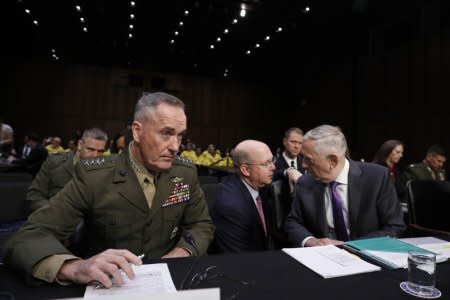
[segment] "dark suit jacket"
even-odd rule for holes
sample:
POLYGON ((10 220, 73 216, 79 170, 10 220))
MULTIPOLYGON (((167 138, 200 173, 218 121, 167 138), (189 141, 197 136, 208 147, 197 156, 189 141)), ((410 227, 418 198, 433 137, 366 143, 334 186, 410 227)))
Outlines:
MULTIPOLYGON (((389 235, 396 236, 402 233, 405 229, 402 211, 387 169, 375 164, 350 161, 348 180, 348 196, 350 239, 355 239, 389 235)), ((329 237, 324 200, 324 190, 326 185, 314 179, 309 173, 299 179, 296 188, 296 194, 291 211, 286 222, 286 230, 292 243, 296 246, 301 246, 302 241, 309 236, 320 238, 329 237)))
POLYGON ((26 158, 23 158, 12 161, 12 165, 16 166, 18 170, 23 170, 32 174, 33 178, 34 177, 41 167, 41 166, 46 159, 48 154, 47 150, 40 144, 39 144, 32 148, 29 154, 26 158))
MULTIPOLYGON (((276 169, 274 173, 273 180, 274 181, 281 179, 286 179, 286 178, 283 174, 283 173, 286 169, 290 167, 282 155, 281 155, 276 159, 275 164, 276 169)), ((303 174, 305 173, 305 171, 302 167, 302 158, 301 156, 297 156, 297 170, 303 174)))
POLYGON ((260 217, 253 199, 250 193, 238 175, 234 174, 223 178, 219 192, 211 212, 211 217, 215 226, 214 241, 210 252, 232 252, 261 251, 273 248, 270 234, 271 222, 271 206, 269 198, 270 197, 268 188, 259 189, 263 204, 264 213, 268 232, 268 239, 265 235, 260 217))

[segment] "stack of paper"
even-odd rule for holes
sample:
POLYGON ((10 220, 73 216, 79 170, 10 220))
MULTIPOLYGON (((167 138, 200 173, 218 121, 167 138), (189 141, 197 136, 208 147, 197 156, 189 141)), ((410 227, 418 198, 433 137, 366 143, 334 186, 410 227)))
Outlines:
POLYGON ((287 248, 281 249, 286 253, 313 271, 325 278, 329 278, 376 271, 380 270, 380 267, 373 265, 346 251, 338 248, 332 245, 313 247, 301 248, 287 248))

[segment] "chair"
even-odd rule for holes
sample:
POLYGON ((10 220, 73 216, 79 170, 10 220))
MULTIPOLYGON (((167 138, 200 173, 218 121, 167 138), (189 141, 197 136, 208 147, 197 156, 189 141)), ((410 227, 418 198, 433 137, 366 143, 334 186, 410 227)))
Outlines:
POLYGON ((201 187, 204 193, 208 206, 209 210, 212 207, 215 201, 219 191, 220 185, 220 183, 208 183, 206 184, 202 184, 201 187))
POLYGON ((30 173, 16 172, 0 172, 0 183, 9 182, 26 182, 31 183, 32 179, 32 175, 30 173))
POLYGON ((411 181, 407 183, 408 199, 408 204, 409 226, 414 229, 422 232, 426 232, 432 234, 443 234, 450 235, 450 220, 449 216, 450 210, 450 182, 442 181, 411 181))
POLYGON ((283 180, 278 180, 271 183, 273 212, 272 216, 275 227, 275 231, 272 232, 276 248, 279 249, 288 247, 292 247, 292 245, 289 241, 287 234, 284 229, 284 224, 290 211, 292 203, 292 196, 290 190, 289 184, 283 180))
POLYGON ((15 182, 0 182, 0 193, 1 197, 0 204, 0 224, 9 223, 17 221, 27 219, 27 212, 26 195, 30 182, 26 181, 17 181, 15 182))

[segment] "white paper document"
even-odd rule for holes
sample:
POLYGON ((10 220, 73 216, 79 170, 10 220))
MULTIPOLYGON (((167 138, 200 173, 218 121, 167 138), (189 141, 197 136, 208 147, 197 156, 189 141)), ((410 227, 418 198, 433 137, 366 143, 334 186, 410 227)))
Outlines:
POLYGON ((105 299, 109 297, 116 297, 125 296, 130 297, 130 295, 143 295, 160 294, 172 292, 176 292, 176 290, 169 271, 167 264, 163 263, 158 264, 148 264, 139 266, 131 265, 135 274, 135 278, 131 281, 122 271, 122 277, 124 281, 124 286, 119 286, 115 284, 110 289, 102 288, 97 288, 93 285, 87 286, 84 296, 85 299, 105 299))
POLYGON ((333 245, 326 246, 297 248, 287 248, 281 249, 287 254, 324 278, 330 278, 355 274, 357 274, 381 270, 380 267, 369 263, 350 253, 333 245))
POLYGON ((436 262, 439 263, 448 260, 450 257, 450 242, 433 237, 421 237, 419 238, 410 238, 400 239, 403 241, 417 246, 437 254, 436 258, 436 262))

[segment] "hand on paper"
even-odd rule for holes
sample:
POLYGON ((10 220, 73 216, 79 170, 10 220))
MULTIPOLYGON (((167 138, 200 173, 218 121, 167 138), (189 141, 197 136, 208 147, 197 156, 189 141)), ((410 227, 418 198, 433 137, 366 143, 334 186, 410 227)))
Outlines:
POLYGON ((335 245, 341 245, 345 243, 343 241, 335 240, 327 238, 322 238, 318 239, 316 238, 312 238, 308 240, 307 240, 305 244, 305 246, 310 247, 316 246, 335 245))
POLYGON ((142 261, 139 257, 127 250, 109 249, 86 260, 72 260, 64 263, 57 275, 57 279, 64 281, 71 281, 76 283, 85 284, 93 281, 97 281, 107 288, 111 288, 113 284, 112 279, 120 286, 122 286, 124 282, 120 274, 120 269, 126 274, 128 278, 133 279, 135 275, 130 265, 130 264, 141 265, 142 261))

